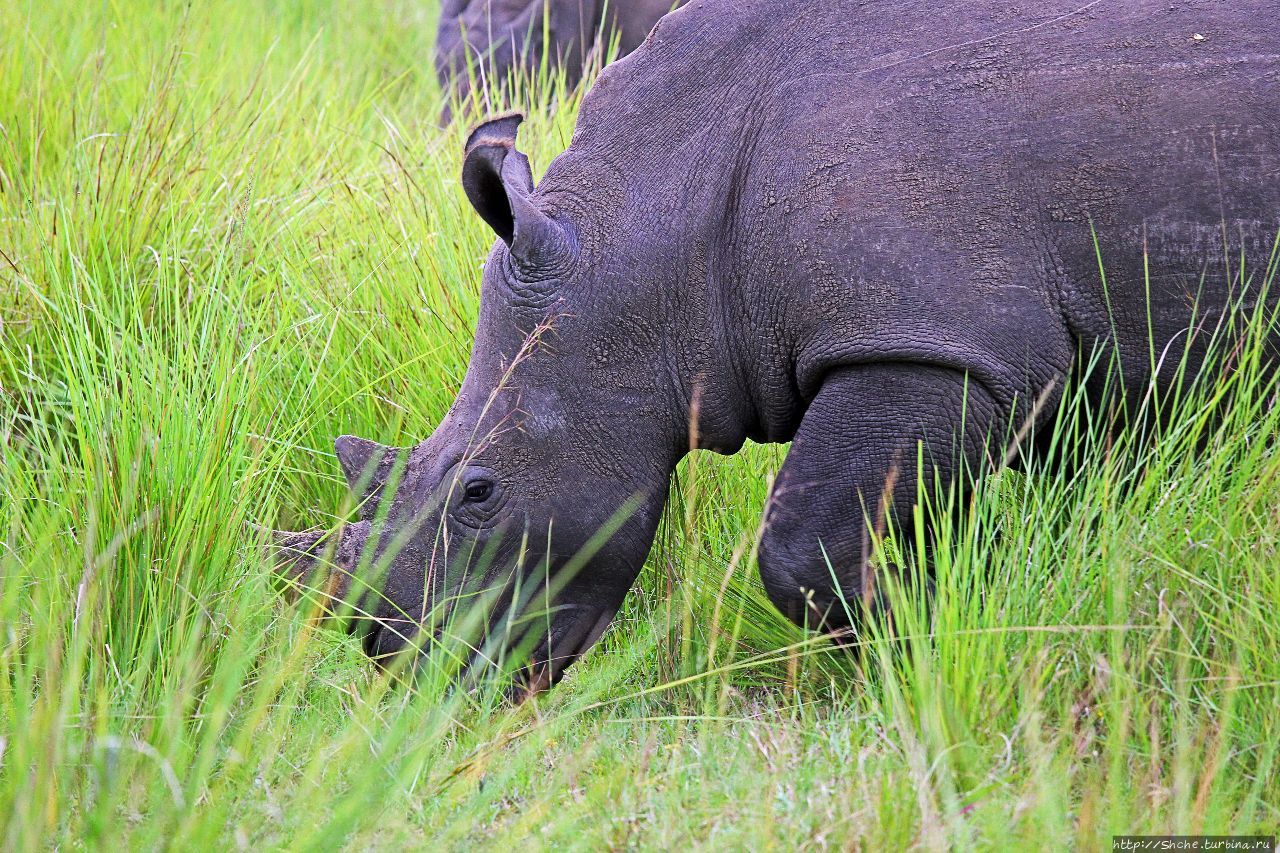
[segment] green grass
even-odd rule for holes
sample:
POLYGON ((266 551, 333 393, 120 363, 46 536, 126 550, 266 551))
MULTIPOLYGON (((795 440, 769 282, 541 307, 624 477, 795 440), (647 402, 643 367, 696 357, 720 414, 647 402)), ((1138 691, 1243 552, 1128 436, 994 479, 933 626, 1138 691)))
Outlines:
MULTIPOLYGON (((430 58, 434 11, 415 0, 352 4, 331 0, 15 1, 0 5, 0 757, 0 847, 29 848, 497 846, 633 846, 1109 849, 1111 833, 1274 832, 1280 823, 1280 462, 1275 381, 1244 351, 1223 384, 1188 393, 1157 442, 1083 436, 1078 476, 1009 472, 985 480, 959 523, 945 525, 932 612, 911 597, 850 656, 790 627, 766 601, 751 550, 769 481, 785 449, 756 446, 730 460, 698 454, 681 467, 657 547, 616 625, 555 692, 514 708, 488 690, 462 694, 431 670, 410 688, 376 674, 352 642, 278 595, 246 521, 297 529, 333 525, 350 506, 330 445, 343 432, 401 444, 426 436, 450 404, 465 369, 488 234, 457 185, 465 120, 442 129, 430 58)), ((543 76, 521 140, 539 169, 569 143, 577 100, 543 76)))

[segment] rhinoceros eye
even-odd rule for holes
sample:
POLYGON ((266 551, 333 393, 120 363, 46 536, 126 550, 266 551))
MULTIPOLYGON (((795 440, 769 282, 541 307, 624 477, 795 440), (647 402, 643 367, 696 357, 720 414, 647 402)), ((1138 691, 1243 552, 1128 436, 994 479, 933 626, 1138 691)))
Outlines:
POLYGON ((488 499, 493 493, 493 484, 487 480, 474 480, 466 484, 463 496, 465 501, 469 503, 481 503, 488 499))

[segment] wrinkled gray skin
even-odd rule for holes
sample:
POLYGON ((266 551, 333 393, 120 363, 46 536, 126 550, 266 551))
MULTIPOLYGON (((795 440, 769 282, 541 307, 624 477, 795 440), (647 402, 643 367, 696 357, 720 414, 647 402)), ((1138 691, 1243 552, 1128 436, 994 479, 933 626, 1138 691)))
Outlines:
POLYGON ((682 0, 469 0, 444 0, 437 32, 435 67, 443 88, 462 98, 471 90, 468 68, 474 69, 478 79, 504 80, 517 68, 527 73, 537 73, 546 50, 553 66, 563 67, 570 85, 578 83, 591 48, 598 42, 606 46, 616 34, 621 57, 636 50, 660 18, 682 0))
MULTIPOLYGON (((1151 356, 1169 352, 1158 380, 1167 383, 1188 336, 1198 291, 1202 326, 1209 328, 1235 286, 1242 255, 1251 271, 1265 268, 1280 221, 1280 4, 1258 0, 1223 3, 1170 0, 1045 0, 1014 12, 1003 2, 696 0, 663 20, 643 48, 606 70, 586 100, 573 141, 534 190, 527 161, 515 148, 518 117, 501 117, 477 128, 468 145, 463 180, 469 198, 500 237, 484 269, 479 321, 470 366, 456 403, 430 439, 396 454, 408 464, 386 525, 408 541, 394 561, 367 646, 374 656, 401 648, 419 616, 462 586, 471 549, 489 547, 508 566, 527 532, 528 578, 564 564, 628 499, 639 501, 623 526, 554 599, 557 608, 525 677, 532 688, 548 685, 599 635, 631 587, 651 545, 673 468, 691 444, 730 454, 746 441, 793 442, 767 510, 759 563, 767 593, 795 621, 834 630, 852 624, 842 603, 862 599, 868 522, 908 515, 916 493, 917 449, 930 485, 965 487, 963 473, 1003 456, 1010 424, 1046 427, 1077 356, 1102 341, 1117 348, 1130 398, 1145 389, 1151 356), (1099 279, 1095 230, 1113 309, 1099 279), (1143 276, 1144 246, 1152 272, 1148 301, 1143 276), (544 323, 540 346, 517 356, 544 323), (395 607, 413 618, 394 624, 395 607)), ((354 480, 378 446, 343 437, 337 453, 354 480)), ((336 562, 350 567, 370 534, 368 521, 344 531, 336 562)), ((317 534, 286 538, 303 572, 317 534)), ((1193 364, 1209 335, 1191 334, 1193 364)))

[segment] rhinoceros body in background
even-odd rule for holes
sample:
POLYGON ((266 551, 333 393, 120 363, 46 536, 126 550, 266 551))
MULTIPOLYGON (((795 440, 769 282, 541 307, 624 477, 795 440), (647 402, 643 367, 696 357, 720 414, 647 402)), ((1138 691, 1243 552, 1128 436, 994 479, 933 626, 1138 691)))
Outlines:
POLYGON ((597 43, 607 46, 615 35, 619 41, 619 56, 625 56, 637 48, 660 18, 683 0, 491 0, 445 0, 438 25, 435 64, 442 86, 463 98, 470 90, 469 68, 481 79, 504 80, 514 69, 535 74, 545 57, 553 64, 564 69, 570 86, 579 80, 590 51, 597 43))
MULTIPOLYGON (((840 629, 862 594, 866 525, 881 512, 902 518, 916 500, 918 450, 929 484, 965 486, 960 472, 1001 456, 1012 425, 1049 423, 1077 354, 1103 340, 1116 347, 1130 394, 1142 390, 1157 360, 1165 384, 1189 339, 1193 367, 1208 335, 1187 335, 1195 310, 1210 327, 1247 272, 1265 268, 1280 224, 1280 7, 1264 0, 1227 3, 1159 0, 1051 0, 1015 9, 994 0, 936 2, 825 0, 696 0, 663 20, 643 48, 605 71, 586 99, 572 143, 534 188, 528 161, 515 147, 518 117, 497 118, 476 129, 468 144, 462 181, 474 206, 500 237, 486 263, 475 345, 458 399, 430 439, 399 451, 344 436, 336 444, 345 472, 366 498, 364 521, 343 529, 337 560, 347 567, 370 547, 390 566, 364 640, 375 657, 404 648, 431 610, 479 582, 539 587, 625 508, 625 518, 576 574, 557 586, 528 675, 534 687, 550 683, 600 635, 630 588, 650 548, 674 467, 692 443, 728 454, 747 441, 793 442, 766 514, 759 566, 771 600, 796 621, 840 629)), ((288 534, 282 540, 301 572, 317 547, 318 534, 288 534)))

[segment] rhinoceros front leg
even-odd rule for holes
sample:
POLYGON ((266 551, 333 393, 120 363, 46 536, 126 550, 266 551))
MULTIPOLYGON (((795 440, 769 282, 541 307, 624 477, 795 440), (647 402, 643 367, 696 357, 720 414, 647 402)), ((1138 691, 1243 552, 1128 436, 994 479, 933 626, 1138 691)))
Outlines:
POLYGON ((1004 435, 998 405, 982 386, 957 370, 904 363, 841 368, 829 374, 804 416, 777 481, 766 512, 759 556, 761 575, 772 603, 797 624, 829 631, 851 628, 865 603, 873 601, 877 591, 867 569, 872 533, 892 521, 909 522, 923 474, 926 488, 964 486, 964 471, 976 471, 986 459, 990 433, 1004 435))

